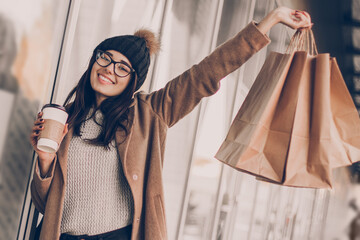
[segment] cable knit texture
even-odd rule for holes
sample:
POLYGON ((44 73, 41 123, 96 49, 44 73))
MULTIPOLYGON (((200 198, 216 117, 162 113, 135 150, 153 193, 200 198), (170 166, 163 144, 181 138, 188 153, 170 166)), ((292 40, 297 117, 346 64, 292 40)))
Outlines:
POLYGON ((131 224, 133 213, 133 201, 131 191, 123 172, 114 140, 110 143, 110 150, 106 150, 104 147, 91 145, 83 140, 97 137, 101 129, 102 115, 98 110, 95 115, 96 123, 93 118, 87 120, 81 127, 82 137, 73 136, 69 148, 67 167, 68 171, 67 178, 67 184, 65 196, 64 209, 61 226, 61 232, 76 235, 86 234, 91 235, 99 234, 121 228, 131 224))

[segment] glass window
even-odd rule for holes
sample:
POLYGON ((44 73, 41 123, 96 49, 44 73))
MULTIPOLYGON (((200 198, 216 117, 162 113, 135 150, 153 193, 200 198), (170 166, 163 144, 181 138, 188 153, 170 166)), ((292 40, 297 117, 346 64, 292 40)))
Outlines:
POLYGON ((46 100, 48 91, 51 86, 54 70, 53 65, 58 57, 59 39, 63 33, 59 29, 59 18, 63 24, 62 16, 67 11, 61 11, 67 2, 31 0, 20 0, 16 1, 0 1, 0 99, 1 103, 0 138, 0 227, 1 239, 16 239, 28 181, 31 173, 33 151, 29 139, 34 120, 41 104, 46 100))
MULTIPOLYGON (((27 140, 35 115, 41 104, 50 100, 62 104, 85 70, 95 46, 104 39, 115 35, 132 34, 141 27, 149 28, 160 36, 162 43, 160 54, 152 60, 147 80, 141 90, 150 91, 163 87, 166 83, 198 62, 215 48, 244 28, 252 20, 259 21, 281 1, 251 0, 217 0, 146 0, 72 1, 65 33, 63 37, 65 18, 58 17, 66 15, 68 2, 62 4, 40 0, 19 1, 31 11, 18 10, 13 3, 0 3, 0 33, 5 37, 0 39, 0 101, 7 103, 3 109, 2 126, 9 126, 0 130, 0 231, 9 239, 15 239, 25 189, 31 169, 32 150, 27 140), (59 48, 62 36, 65 40, 61 53, 59 48), (21 145, 21 151, 14 151, 21 145)), ((342 194, 346 195, 349 190, 337 190, 336 194, 320 190, 287 188, 255 180, 253 176, 239 172, 222 164, 213 157, 226 135, 232 120, 243 102, 269 51, 283 51, 293 32, 278 24, 270 32, 271 44, 251 58, 244 66, 222 80, 221 89, 213 96, 204 100, 196 109, 168 131, 163 174, 167 223, 169 239, 320 239, 331 234, 337 226, 333 216, 339 216, 338 208, 344 210, 342 194), (333 228, 324 226, 328 222, 333 228), (328 207, 331 213, 326 215, 328 207)), ((347 186, 348 182, 343 180, 342 186, 347 186)), ((26 220, 28 212, 24 210, 26 220)))

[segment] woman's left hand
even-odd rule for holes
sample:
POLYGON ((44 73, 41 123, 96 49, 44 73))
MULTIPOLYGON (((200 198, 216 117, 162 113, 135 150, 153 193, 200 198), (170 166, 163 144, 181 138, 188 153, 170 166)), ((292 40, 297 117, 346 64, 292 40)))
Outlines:
POLYGON ((311 18, 309 14, 307 12, 303 11, 294 10, 286 7, 279 7, 268 14, 258 25, 258 27, 262 33, 266 33, 272 27, 278 23, 281 23, 285 25, 294 29, 305 28, 311 28, 313 24, 311 22, 311 18))
POLYGON ((276 15, 277 15, 280 22, 294 29, 303 28, 311 28, 312 26, 311 19, 310 15, 306 12, 305 11, 293 10, 286 7, 280 7, 276 9, 275 8, 276 15))

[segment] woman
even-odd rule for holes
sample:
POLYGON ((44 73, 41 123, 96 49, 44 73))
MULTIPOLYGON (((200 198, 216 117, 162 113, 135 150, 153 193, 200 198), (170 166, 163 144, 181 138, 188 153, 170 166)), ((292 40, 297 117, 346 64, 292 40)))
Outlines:
POLYGON ((218 90, 221 79, 238 68, 248 59, 270 41, 265 34, 271 27, 280 22, 294 29, 312 26, 310 17, 306 12, 295 11, 285 7, 280 7, 267 15, 259 24, 251 23, 233 38, 218 48, 201 62, 168 83, 163 89, 147 94, 134 92, 140 88, 146 77, 151 55, 158 51, 159 45, 151 31, 139 31, 133 36, 120 36, 106 39, 95 48, 88 67, 78 84, 70 93, 65 102, 69 115, 69 119, 64 131, 64 138, 57 153, 51 154, 39 151, 36 147, 37 139, 43 127, 42 112, 39 113, 31 135, 31 142, 38 155, 38 159, 31 187, 32 199, 37 209, 44 214, 43 223, 40 239, 167 239, 165 219, 161 169, 163 164, 164 146, 167 128, 173 125, 192 110, 202 98, 213 94, 218 90))

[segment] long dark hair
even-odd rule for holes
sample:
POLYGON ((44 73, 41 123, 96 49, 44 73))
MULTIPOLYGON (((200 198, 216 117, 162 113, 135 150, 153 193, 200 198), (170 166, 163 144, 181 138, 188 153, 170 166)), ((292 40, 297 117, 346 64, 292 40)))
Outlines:
POLYGON ((87 69, 80 79, 76 87, 73 88, 68 95, 64 103, 65 106, 69 115, 68 121, 69 127, 74 129, 74 134, 77 136, 81 136, 80 125, 86 121, 90 110, 94 109, 92 116, 92 118, 97 110, 101 110, 104 117, 103 118, 101 131, 98 137, 93 139, 84 139, 87 141, 95 145, 103 146, 108 149, 110 142, 114 139, 116 131, 119 129, 124 131, 126 136, 128 135, 129 113, 129 109, 136 86, 136 82, 137 78, 136 73, 132 74, 129 84, 121 94, 116 96, 109 97, 101 102, 100 106, 96 106, 96 98, 95 91, 91 88, 90 77, 92 68, 95 61, 95 51, 91 58, 87 69), (73 102, 69 102, 74 98, 73 102))

